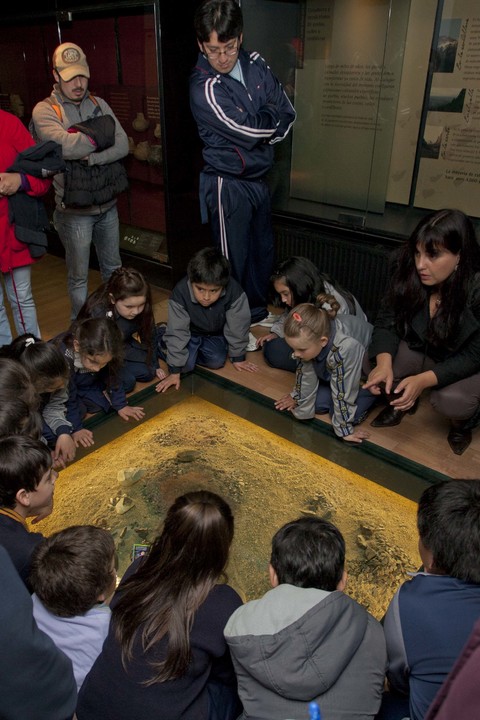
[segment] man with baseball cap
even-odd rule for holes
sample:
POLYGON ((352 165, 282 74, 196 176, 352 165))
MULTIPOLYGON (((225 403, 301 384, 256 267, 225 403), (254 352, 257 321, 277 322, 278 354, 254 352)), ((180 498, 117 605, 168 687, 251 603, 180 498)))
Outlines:
POLYGON ((90 79, 90 72, 86 57, 82 49, 77 45, 73 43, 62 43, 55 51, 53 57, 53 67, 63 81, 68 82, 77 76, 82 76, 90 79))
POLYGON ((104 185, 94 198, 101 197, 102 201, 87 205, 69 204, 64 172, 54 177, 55 199, 54 225, 65 249, 67 269, 67 283, 72 309, 72 320, 76 317, 87 297, 90 248, 92 241, 95 246, 103 282, 107 281, 114 270, 121 266, 119 247, 119 222, 116 203, 116 192, 121 190, 117 179, 120 175, 118 161, 128 154, 128 138, 111 108, 103 99, 88 93, 90 71, 84 51, 74 42, 64 42, 55 49, 52 60, 54 83, 52 95, 36 104, 32 114, 32 131, 39 141, 52 140, 62 145, 64 159, 71 174, 67 180, 73 176, 85 184, 80 189, 86 198, 92 185, 100 176, 104 185), (111 134, 107 141, 104 131, 106 118, 110 115, 114 122, 110 120, 111 134), (103 132, 97 132, 100 126, 103 132))

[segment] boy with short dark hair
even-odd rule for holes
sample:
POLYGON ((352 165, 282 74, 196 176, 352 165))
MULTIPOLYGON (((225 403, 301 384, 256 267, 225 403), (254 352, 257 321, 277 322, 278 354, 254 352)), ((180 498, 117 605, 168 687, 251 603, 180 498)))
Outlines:
POLYGON ((174 287, 168 306, 168 321, 162 340, 162 358, 166 359, 169 375, 156 386, 157 392, 163 392, 172 385, 179 389, 181 375, 191 371, 197 363, 205 367, 216 369, 224 366, 228 355, 236 370, 252 372, 259 370, 255 364, 246 360, 246 352, 249 340, 250 311, 246 295, 236 280, 230 276, 230 262, 216 248, 204 248, 195 254, 189 262, 186 276, 174 287))
POLYGON ((53 508, 53 497, 55 482, 59 474, 53 469, 50 449, 42 442, 20 434, 0 438, 0 545, 3 545, 9 554, 15 567, 26 586, 31 591, 28 579, 32 552, 44 539, 42 534, 29 531, 26 521, 28 517, 34 517, 34 524, 49 515, 53 508))
POLYGON ((410 720, 423 720, 428 708, 466 643, 480 614, 480 480, 454 479, 433 484, 422 493, 418 506, 417 521, 419 536, 419 550, 424 569, 402 585, 393 598, 385 616, 384 625, 389 662, 388 678, 393 689, 409 695, 410 720))
POLYGON ((116 558, 115 545, 111 534, 102 528, 87 525, 69 527, 50 536, 33 553, 30 580, 34 590, 33 601, 33 614, 38 625, 72 661, 78 691, 102 648, 103 643, 107 635, 111 612, 107 604, 116 587, 116 558))
POLYGON ((261 599, 248 602, 233 613, 224 630, 237 674, 239 696, 244 708, 244 717, 267 720, 304 717, 310 700, 319 704, 324 720, 363 720, 374 717, 380 705, 386 666, 385 642, 381 625, 362 607, 343 592, 346 584, 345 559, 345 544, 342 534, 332 523, 317 517, 302 517, 283 526, 274 536, 269 571, 272 589, 261 599))

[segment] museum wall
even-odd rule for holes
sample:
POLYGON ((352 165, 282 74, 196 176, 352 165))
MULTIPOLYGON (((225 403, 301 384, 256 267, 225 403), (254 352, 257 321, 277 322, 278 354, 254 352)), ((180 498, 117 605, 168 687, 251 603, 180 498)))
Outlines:
MULTIPOLYGON (((276 145, 276 163, 269 177, 278 255, 309 253, 314 261, 330 264, 341 282, 352 285, 351 268, 362 278, 367 267, 370 273, 368 293, 381 294, 386 270, 382 262, 359 266, 361 256, 385 256, 405 238, 425 213, 446 205, 455 206, 472 215, 477 225, 480 214, 480 62, 479 58, 480 28, 475 0, 257 0, 241 0, 245 20, 244 47, 259 50, 282 81, 298 115, 289 139, 276 145)), ((202 164, 200 143, 188 104, 188 78, 197 54, 192 22, 198 0, 100 3, 46 1, 39 12, 26 7, 11 8, 0 18, 0 105, 11 109, 12 95, 22 98, 25 122, 34 104, 49 93, 51 85, 50 55, 60 40, 71 39, 84 47, 92 70, 91 89, 110 102, 131 139, 132 150, 125 162, 131 187, 118 201, 122 224, 122 252, 133 263, 138 259, 150 263, 154 273, 164 271, 172 283, 184 273, 190 254, 211 241, 207 227, 201 225, 198 201, 198 174, 202 164)), ((375 298, 364 297, 365 305, 375 307, 375 298)))

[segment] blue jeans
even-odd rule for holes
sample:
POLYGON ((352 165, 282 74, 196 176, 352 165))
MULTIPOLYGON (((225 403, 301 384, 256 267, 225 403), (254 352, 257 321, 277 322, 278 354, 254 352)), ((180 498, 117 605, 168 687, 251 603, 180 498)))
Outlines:
MULTIPOLYGON (((330 385, 320 379, 317 393, 315 407, 316 414, 333 414, 333 401, 331 393, 330 385)), ((368 391, 360 387, 356 402, 356 412, 353 420, 353 424, 357 424, 363 421, 372 405, 376 402, 377 398, 368 391)))
MULTIPOLYGON (((211 369, 218 369, 224 366, 227 358, 228 350, 228 344, 224 336, 208 336, 192 335, 187 347, 188 353, 188 357, 184 366, 180 372, 184 374, 192 371, 196 364, 211 369)), ((158 356, 167 363, 167 347, 163 339, 163 335, 165 331, 166 327, 157 327, 158 356)))
POLYGON ((283 338, 278 337, 264 344, 263 349, 266 362, 272 367, 292 372, 295 372, 297 367, 297 361, 292 358, 293 351, 283 338))
POLYGON ((226 361, 228 350, 228 346, 227 342, 223 336, 197 336, 193 335, 188 344, 188 349, 189 355, 186 363, 181 373, 186 373, 192 371, 196 364, 212 369, 218 369, 224 366, 226 361))
MULTIPOLYGON (((3 273, 3 280, 10 305, 17 334, 31 333, 40 338, 40 330, 38 325, 36 309, 32 293, 31 282, 31 265, 16 268, 10 273, 3 273)), ((3 286, 0 282, 0 346, 12 343, 12 334, 4 302, 3 286)))
POLYGON ((121 266, 121 260, 119 250, 119 222, 116 204, 104 213, 93 215, 85 215, 65 213, 55 210, 54 217, 54 224, 65 250, 67 270, 67 283, 71 304, 71 316, 74 320, 88 296, 88 275, 91 243, 95 245, 102 281, 107 282, 114 270, 121 266))

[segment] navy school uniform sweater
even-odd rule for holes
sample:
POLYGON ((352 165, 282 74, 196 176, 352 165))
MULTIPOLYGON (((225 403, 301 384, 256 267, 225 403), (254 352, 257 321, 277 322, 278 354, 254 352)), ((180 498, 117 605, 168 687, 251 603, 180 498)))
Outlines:
MULTIPOLYGON (((181 678, 147 686, 142 683, 151 677, 152 671, 149 662, 164 660, 167 644, 166 637, 147 651, 143 651, 139 630, 133 646, 133 659, 128 665, 128 673, 123 666, 120 646, 115 637, 113 616, 108 634, 101 653, 86 678, 80 692, 77 708, 77 720, 158 720, 208 720, 209 705, 207 684, 213 680, 236 689, 236 680, 229 652, 223 634, 223 630, 229 617, 243 603, 237 593, 227 585, 216 585, 196 613, 190 633, 191 661, 186 674, 181 678)), ((116 598, 121 591, 121 585, 110 606, 114 612, 116 598)))

